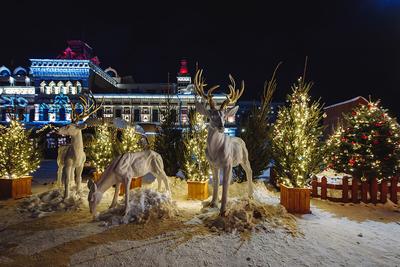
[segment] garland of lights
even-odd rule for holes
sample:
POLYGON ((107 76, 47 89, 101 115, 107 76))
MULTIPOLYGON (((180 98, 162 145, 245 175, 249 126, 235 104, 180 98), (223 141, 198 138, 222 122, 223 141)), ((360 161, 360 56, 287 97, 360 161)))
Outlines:
POLYGON ((287 186, 296 187, 305 187, 310 178, 312 173, 318 169, 323 157, 324 150, 321 144, 322 128, 320 122, 322 118, 321 105, 318 101, 310 103, 309 91, 312 87, 312 83, 305 83, 299 78, 298 84, 292 86, 292 94, 287 97, 288 106, 280 108, 273 130, 272 147, 274 160, 275 164, 274 168, 280 181, 287 186))
POLYGON ((350 114, 345 114, 344 119, 344 126, 339 127, 327 142, 330 149, 330 153, 326 159, 329 167, 338 171, 350 174, 364 181, 376 178, 379 182, 383 179, 389 179, 398 173, 400 162, 400 127, 396 120, 388 115, 387 111, 378 106, 378 102, 374 103, 371 102, 366 105, 360 105, 353 110, 350 114))
POLYGON ((210 167, 207 159, 205 154, 205 150, 207 146, 207 137, 208 131, 206 125, 204 116, 197 112, 192 111, 189 122, 190 124, 189 131, 185 134, 184 138, 185 156, 184 167, 187 179, 191 181, 207 181, 211 173, 210 167))
POLYGON ((15 120, 11 120, 9 127, 0 126, 0 177, 7 178, 17 178, 28 174, 34 171, 39 167, 40 161, 40 156, 38 150, 35 148, 34 141, 29 138, 29 131, 25 131, 23 124, 15 120))

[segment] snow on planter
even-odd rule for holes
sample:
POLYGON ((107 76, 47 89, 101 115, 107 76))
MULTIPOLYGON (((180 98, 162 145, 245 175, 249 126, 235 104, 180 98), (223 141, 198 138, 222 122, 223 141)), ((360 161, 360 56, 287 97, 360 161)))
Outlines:
POLYGON ((161 193, 151 189, 138 189, 130 191, 130 209, 126 215, 123 214, 125 209, 124 202, 122 199, 117 207, 106 211, 100 214, 98 218, 99 220, 104 221, 104 225, 106 226, 122 224, 126 224, 131 222, 138 223, 143 223, 151 219, 164 219, 174 217, 177 213, 177 209, 175 204, 167 193, 161 193))

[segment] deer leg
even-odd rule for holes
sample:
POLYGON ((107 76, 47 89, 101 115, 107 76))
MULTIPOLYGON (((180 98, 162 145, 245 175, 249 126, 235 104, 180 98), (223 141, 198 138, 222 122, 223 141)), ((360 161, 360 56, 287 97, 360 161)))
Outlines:
POLYGON ((111 205, 110 204, 110 209, 115 207, 117 203, 120 187, 121 183, 119 182, 117 183, 116 184, 115 191, 111 205))
POLYGON ((58 166, 57 174, 57 178, 56 185, 57 187, 61 187, 63 182, 62 181, 62 180, 63 168, 64 170, 63 166, 58 166))
POLYGON ((77 191, 80 191, 81 189, 82 174, 83 168, 84 166, 82 165, 77 167, 76 166, 75 173, 75 182, 77 189, 77 191))
POLYGON ((168 177, 165 172, 163 164, 162 159, 161 157, 157 157, 153 164, 152 168, 152 172, 154 176, 155 175, 158 181, 158 191, 161 191, 161 179, 164 183, 165 187, 167 193, 171 194, 171 192, 168 181, 168 177))
POLYGON ((130 206, 129 205, 129 196, 130 188, 131 178, 126 178, 124 179, 125 193, 125 211, 124 215, 126 216, 128 214, 130 206))
POLYGON ((64 166, 64 180, 65 178, 64 185, 64 199, 69 198, 69 182, 71 177, 72 167, 70 166, 64 166))
POLYGON ((157 180, 158 185, 158 189, 157 189, 160 193, 161 191, 161 189, 162 181, 159 175, 155 175, 157 180))
POLYGON ((219 169, 214 167, 212 167, 213 186, 213 192, 212 199, 210 204, 210 208, 211 207, 215 208, 218 207, 218 197, 219 179, 219 169))
POLYGON ((250 163, 247 159, 245 162, 241 164, 242 168, 245 170, 248 186, 248 197, 251 198, 253 197, 254 189, 254 187, 252 179, 252 171, 250 163))
POLYGON ((221 216, 225 216, 226 212, 226 208, 228 195, 228 189, 230 180, 232 173, 232 167, 231 163, 227 163, 229 164, 223 168, 223 185, 222 196, 220 214, 221 216))

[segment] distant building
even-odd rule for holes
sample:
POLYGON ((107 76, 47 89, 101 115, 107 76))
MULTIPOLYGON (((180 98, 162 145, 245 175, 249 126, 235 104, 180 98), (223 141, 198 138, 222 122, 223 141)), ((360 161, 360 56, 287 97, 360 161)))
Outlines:
POLYGON ((332 134, 339 124, 343 122, 343 114, 345 113, 349 113, 356 107, 361 104, 365 104, 364 105, 368 104, 368 100, 361 96, 359 96, 352 99, 342 102, 325 107, 324 109, 326 117, 325 116, 323 124, 324 122, 325 129, 324 136, 326 137, 332 134))
MULTIPOLYGON (((178 113, 178 125, 184 128, 188 121, 188 111, 195 106, 196 96, 186 60, 181 60, 179 70, 176 77, 176 82, 139 84, 130 76, 120 76, 115 68, 109 67, 103 70, 99 67, 100 61, 93 53, 92 48, 84 42, 77 40, 67 41, 67 48, 54 59, 30 59, 31 63, 30 68, 19 67, 11 70, 4 66, 0 67, 0 122, 8 122, 10 114, 16 114, 17 118, 22 121, 28 126, 52 123, 60 125, 70 123, 71 119, 71 101, 78 101, 79 96, 89 90, 93 92, 96 99, 104 99, 104 106, 96 113, 98 117, 120 118, 136 124, 149 124, 158 125, 162 120, 161 110, 165 109, 168 97, 178 113)), ((235 134, 235 118, 228 118, 227 129, 229 134, 235 134)), ((214 98, 218 105, 226 99, 225 94, 215 94, 214 98)))
MULTIPOLYGON (((29 68, 19 67, 11 70, 5 66, 0 66, 0 123, 5 123, 10 120, 9 115, 13 114, 28 127, 37 126, 50 123, 60 126, 71 122, 71 101, 77 102, 80 95, 90 90, 98 101, 104 100, 103 107, 97 112, 96 117, 121 118, 134 124, 142 125, 148 134, 153 133, 162 120, 162 111, 166 106, 168 98, 172 106, 176 107, 178 117, 177 126, 184 128, 188 123, 190 109, 195 108, 195 101, 200 101, 194 91, 194 87, 187 60, 182 59, 175 79, 162 83, 136 83, 132 76, 121 76, 112 66, 102 70, 99 58, 93 53, 93 49, 87 43, 77 40, 67 41, 67 47, 55 59, 30 59, 31 64, 29 68)), ((227 119, 226 132, 231 135, 236 135, 237 124, 258 102, 239 100, 238 104, 240 108, 236 115, 227 119)), ((216 93, 213 98, 218 106, 226 99, 226 95, 222 93, 216 93)), ((271 123, 277 114, 277 104, 273 102, 271 110, 271 123)))

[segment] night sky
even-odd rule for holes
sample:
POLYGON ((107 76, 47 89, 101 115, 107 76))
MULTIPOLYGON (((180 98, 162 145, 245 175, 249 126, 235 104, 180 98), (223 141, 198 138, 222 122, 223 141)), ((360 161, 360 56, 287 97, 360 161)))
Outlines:
POLYGON ((269 78, 275 66, 280 61, 284 62, 278 73, 278 90, 274 101, 282 101, 290 89, 290 85, 302 74, 305 56, 310 57, 306 78, 315 82, 311 94, 328 105, 360 95, 374 99, 381 99, 384 106, 390 109, 392 114, 400 117, 400 106, 397 98, 400 80, 400 0, 288 1, 273 1, 269 4, 260 4, 268 1, 237 1, 224 5, 208 4, 204 1, 180 1, 175 4, 169 1, 162 6, 155 1, 132 1, 130 6, 122 2, 110 1, 106 4, 66 1, 50 4, 39 1, 20 1, 12 6, 2 6, 2 30, 0 64, 13 67, 20 65, 29 66, 28 58, 55 58, 66 46, 66 39, 82 39, 90 45, 100 59, 102 69, 112 65, 122 75, 132 75, 136 82, 166 82, 169 71, 173 80, 179 66, 179 59, 187 58, 193 74, 196 60, 204 70, 209 84, 218 83, 225 86, 228 73, 232 73, 237 80, 244 79, 246 84, 244 99, 258 99, 265 80, 269 78))

